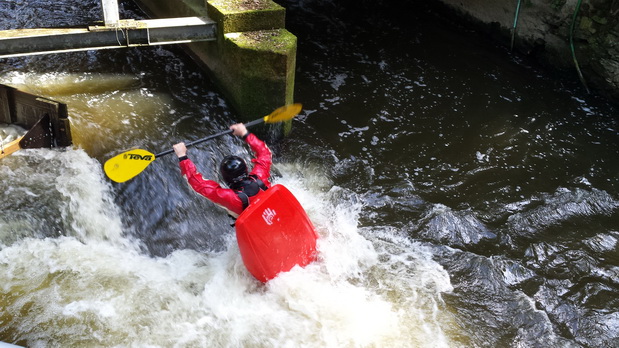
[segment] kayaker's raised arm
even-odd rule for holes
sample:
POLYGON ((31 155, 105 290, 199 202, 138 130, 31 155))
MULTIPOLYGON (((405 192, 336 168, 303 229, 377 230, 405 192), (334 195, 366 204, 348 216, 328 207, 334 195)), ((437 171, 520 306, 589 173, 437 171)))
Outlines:
POLYGON ((220 174, 228 188, 223 188, 215 181, 206 179, 198 172, 194 163, 188 158, 186 145, 182 143, 174 144, 173 149, 179 159, 182 176, 186 177, 191 187, 197 192, 215 203, 224 207, 234 216, 238 216, 252 201, 252 197, 271 186, 269 179, 272 160, 270 151, 264 142, 248 131, 243 123, 238 123, 230 126, 232 134, 245 140, 254 153, 255 157, 252 161, 253 167, 250 173, 245 160, 238 156, 225 156, 220 165, 220 174))

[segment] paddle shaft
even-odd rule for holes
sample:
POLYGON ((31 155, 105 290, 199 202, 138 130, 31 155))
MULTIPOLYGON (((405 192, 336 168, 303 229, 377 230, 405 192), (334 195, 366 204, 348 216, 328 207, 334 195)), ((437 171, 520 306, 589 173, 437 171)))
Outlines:
MULTIPOLYGON (((185 146, 188 147, 207 141, 228 134, 232 134, 233 130, 229 129, 230 130, 223 131, 219 133, 208 136, 204 138, 199 139, 186 143, 185 146)), ((265 122, 265 117, 259 119, 245 123, 245 127, 250 127, 265 122)), ((171 149, 155 154, 155 158, 157 158, 174 152, 174 149, 171 149)))

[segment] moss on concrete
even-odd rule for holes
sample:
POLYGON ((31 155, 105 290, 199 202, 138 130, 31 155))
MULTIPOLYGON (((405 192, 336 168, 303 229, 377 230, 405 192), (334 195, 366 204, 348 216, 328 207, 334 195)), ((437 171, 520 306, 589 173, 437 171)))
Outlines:
POLYGON ((207 0, 207 2, 223 11, 229 13, 240 12, 244 12, 258 10, 279 10, 284 9, 279 5, 270 0, 207 0))
POLYGON ((259 114, 250 117, 268 114, 277 107, 293 102, 294 75, 296 60, 296 47, 297 43, 296 36, 284 29, 274 30, 225 34, 224 42, 226 62, 228 66, 237 68, 227 69, 231 78, 227 81, 229 90, 235 95, 240 110, 253 110, 259 114))
POLYGON ((256 0, 256 2, 250 1, 253 6, 247 6, 248 0, 207 0, 207 6, 209 17, 219 24, 219 29, 221 34, 236 32, 241 32, 277 29, 285 27, 285 9, 279 5, 269 0, 256 0))
POLYGON ((291 48, 296 48, 296 37, 288 32, 287 31, 273 30, 265 30, 261 31, 236 33, 227 35, 229 38, 234 40, 239 48, 259 51, 272 52, 278 54, 291 54, 291 48))
POLYGON ((232 104, 246 120, 265 115, 280 106, 293 102, 294 76, 297 38, 285 29, 285 9, 271 0, 207 0, 206 4, 210 18, 218 23, 219 38, 216 49, 219 61, 213 65, 219 81, 232 104))
POLYGON ((135 0, 154 17, 207 16, 217 23, 218 40, 211 42, 197 42, 186 45, 188 53, 205 68, 236 111, 246 120, 266 115, 278 107, 287 104, 293 103, 294 78, 296 55, 296 37, 285 29, 285 8, 270 0, 135 0))

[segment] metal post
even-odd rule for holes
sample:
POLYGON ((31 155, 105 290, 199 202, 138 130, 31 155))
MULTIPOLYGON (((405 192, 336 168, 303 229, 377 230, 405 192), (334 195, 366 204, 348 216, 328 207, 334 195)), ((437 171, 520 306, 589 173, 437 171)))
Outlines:
POLYGON ((102 4, 104 20, 105 26, 117 27, 119 24, 119 15, 118 4, 117 0, 101 0, 102 4))

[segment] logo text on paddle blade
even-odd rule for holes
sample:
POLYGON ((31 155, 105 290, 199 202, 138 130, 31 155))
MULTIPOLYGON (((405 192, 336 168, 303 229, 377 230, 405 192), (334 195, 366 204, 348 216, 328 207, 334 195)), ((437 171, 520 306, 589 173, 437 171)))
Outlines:
POLYGON ((262 214, 262 217, 267 224, 267 225, 271 225, 273 224, 273 220, 276 215, 276 212, 272 209, 270 208, 268 208, 264 210, 262 214))
POLYGON ((124 157, 125 159, 134 160, 144 160, 149 161, 152 159, 152 155, 144 155, 144 156, 137 154, 125 154, 124 157))

